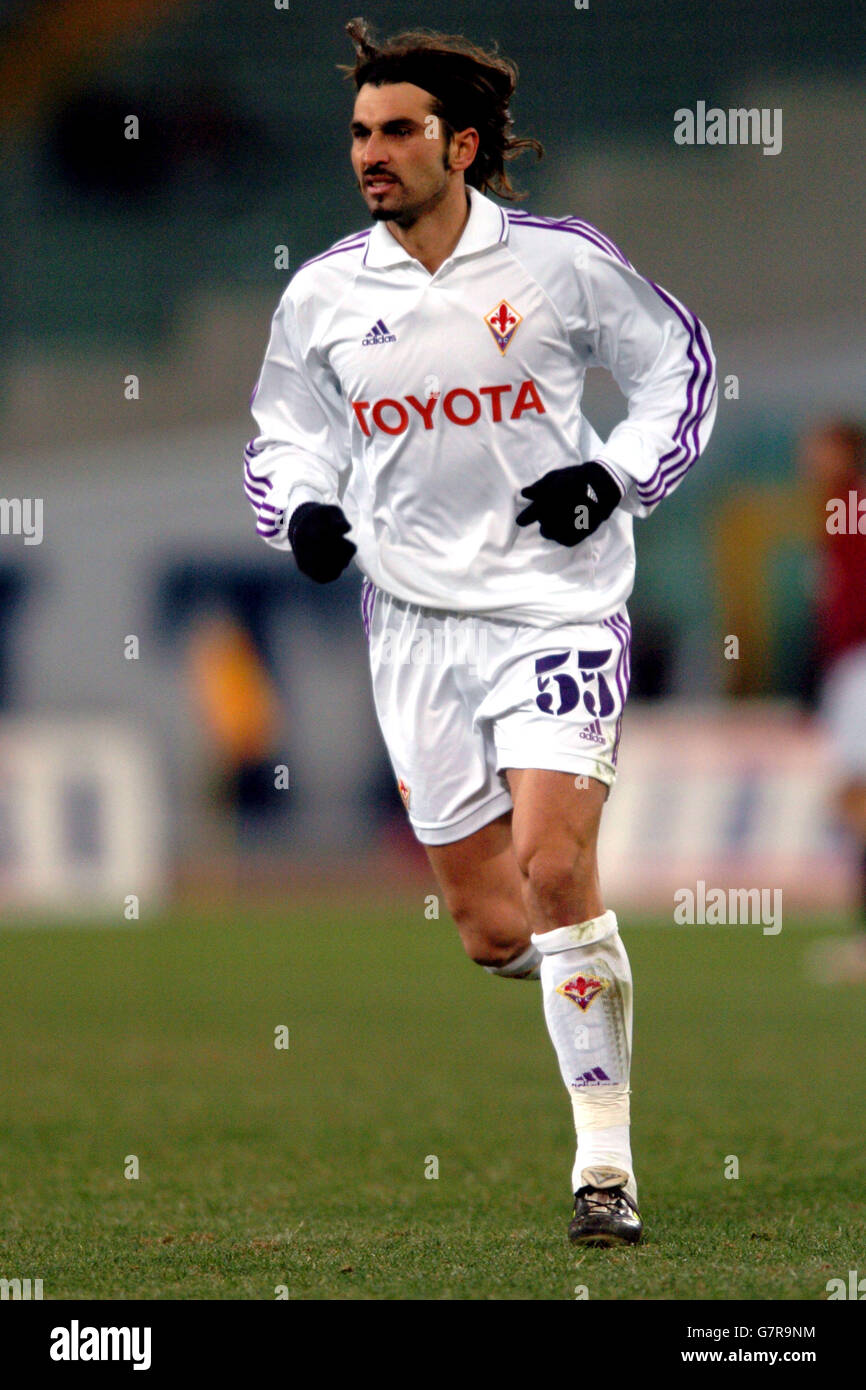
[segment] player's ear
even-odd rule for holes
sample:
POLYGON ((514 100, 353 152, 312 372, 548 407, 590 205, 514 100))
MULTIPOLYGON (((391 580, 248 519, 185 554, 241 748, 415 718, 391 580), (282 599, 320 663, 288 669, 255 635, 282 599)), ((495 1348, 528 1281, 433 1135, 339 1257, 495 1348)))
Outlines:
POLYGON ((449 158, 450 167, 457 171, 464 171, 470 167, 474 160, 481 140, 476 129, 470 127, 463 131, 453 133, 449 158))

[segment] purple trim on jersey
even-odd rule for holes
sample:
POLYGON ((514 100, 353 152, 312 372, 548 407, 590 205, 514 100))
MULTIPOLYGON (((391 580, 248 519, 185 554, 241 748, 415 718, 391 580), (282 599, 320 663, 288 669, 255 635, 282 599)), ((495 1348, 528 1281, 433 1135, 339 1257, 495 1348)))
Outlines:
POLYGON ((265 539, 271 539, 279 535, 283 524, 285 514, 284 510, 265 500, 272 489, 273 485, 270 479, 258 475, 253 472, 250 464, 251 460, 264 451, 255 445, 255 441, 251 439, 244 451, 244 472, 243 485, 245 493, 256 514, 256 532, 265 539))
POLYGON ((266 479, 262 486, 254 486, 244 476, 243 484, 244 490, 247 497, 258 502, 262 502, 266 498, 271 487, 270 483, 266 479))
POLYGON ((273 509, 273 515, 265 515, 253 504, 254 508, 257 512, 256 530, 261 535, 268 537, 278 535, 282 527, 284 513, 273 509))
MULTIPOLYGON (((637 485, 638 496, 645 505, 653 505, 667 495, 689 470, 700 455, 700 426, 711 408, 716 392, 715 383, 707 400, 707 389, 713 378, 712 360, 702 323, 672 296, 646 277, 640 277, 671 308, 686 330, 688 337, 686 356, 693 366, 686 389, 686 404, 678 419, 673 437, 675 448, 661 457, 650 479, 637 485), (699 362, 696 347, 702 358, 699 362)), ((590 224, 571 218, 557 220, 533 216, 518 210, 507 214, 513 224, 568 232, 582 237, 619 260, 627 267, 634 268, 618 247, 590 224)))
POLYGON ((252 488, 244 481, 244 491, 247 498, 257 510, 263 505, 263 499, 267 494, 252 488))
POLYGON ((256 445, 255 439, 250 439, 244 449, 244 459, 250 463, 264 452, 263 448, 256 445))
MULTIPOLYGON (((561 231, 578 236, 594 245, 600 250, 613 257, 613 254, 605 244, 600 235, 594 236, 588 230, 567 226, 551 221, 547 222, 536 219, 528 219, 521 219, 518 225, 532 227, 547 230, 561 231)), ((628 264, 622 256, 623 263, 628 264)), ((513 217, 509 215, 512 222, 513 217)))
MULTIPOLYGON (((370 241, 370 236, 368 233, 368 239, 364 251, 364 255, 361 263, 365 266, 368 264, 368 256, 370 241)), ((404 252, 405 257, 409 258, 409 252, 404 252)))
POLYGON ((259 455, 263 450, 256 448, 254 441, 250 441, 244 452, 244 490, 248 498, 256 505, 267 496, 273 485, 270 479, 258 475, 253 472, 251 465, 251 460, 259 455))
POLYGON ((377 591, 376 587, 366 576, 362 581, 361 604, 362 619, 366 636, 369 642, 371 631, 373 612, 377 591))
POLYGON ((547 230, 557 230, 580 236, 629 268, 634 268, 621 250, 608 238, 595 227, 581 219, 570 217, 562 219, 545 218, 537 215, 514 211, 507 214, 509 220, 512 224, 534 227, 547 230))
POLYGON ((361 233, 357 233, 337 244, 329 250, 302 263, 299 270, 335 255, 357 249, 369 238, 370 232, 366 231, 361 233))
POLYGON ((660 476, 652 493, 643 494, 647 484, 638 484, 638 493, 642 500, 650 504, 659 501, 671 491, 690 469, 699 456, 699 446, 697 440, 697 432, 712 407, 716 397, 716 384, 713 389, 702 412, 694 423, 696 439, 691 451, 686 450, 685 455, 676 465, 672 465, 660 476))
POLYGON ((699 427, 711 407, 715 392, 715 385, 707 398, 708 387, 713 379, 712 360, 700 321, 673 297, 652 281, 647 281, 658 296, 671 308, 686 330, 689 340, 686 354, 693 367, 686 387, 686 404, 679 417, 673 437, 675 448, 663 455, 650 478, 637 486, 638 495, 644 504, 651 505, 661 500, 685 474, 700 454, 699 427))

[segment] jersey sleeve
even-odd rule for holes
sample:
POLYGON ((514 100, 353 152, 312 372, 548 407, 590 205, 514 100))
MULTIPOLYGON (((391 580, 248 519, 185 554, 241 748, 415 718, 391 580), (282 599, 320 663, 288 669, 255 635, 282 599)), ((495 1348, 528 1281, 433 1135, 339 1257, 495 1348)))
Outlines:
POLYGON ((610 371, 627 400, 628 416, 615 427, 595 457, 608 466, 626 490, 621 506, 636 516, 646 516, 677 487, 702 452, 711 434, 717 407, 716 364, 706 327, 668 292, 640 276, 621 253, 608 252, 592 245, 582 259, 586 290, 583 300, 591 330, 582 345, 586 365, 600 365, 610 371))
POLYGON ((290 288, 285 293, 273 317, 266 354, 250 405, 259 430, 244 452, 244 490, 256 516, 256 531, 266 542, 280 550, 291 550, 287 535, 288 522, 295 509, 304 502, 339 503, 341 482, 351 463, 348 433, 339 387, 312 345, 304 349, 297 310, 290 288))

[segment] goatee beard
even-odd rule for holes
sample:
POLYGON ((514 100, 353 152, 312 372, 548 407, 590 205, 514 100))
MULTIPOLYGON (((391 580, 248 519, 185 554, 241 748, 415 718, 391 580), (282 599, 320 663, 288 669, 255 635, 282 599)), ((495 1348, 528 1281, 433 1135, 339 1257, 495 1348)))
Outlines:
POLYGON ((413 211, 405 209, 389 210, 382 207, 378 207, 371 212, 371 217, 374 222, 394 221, 403 228, 411 228, 417 220, 417 214, 413 211))

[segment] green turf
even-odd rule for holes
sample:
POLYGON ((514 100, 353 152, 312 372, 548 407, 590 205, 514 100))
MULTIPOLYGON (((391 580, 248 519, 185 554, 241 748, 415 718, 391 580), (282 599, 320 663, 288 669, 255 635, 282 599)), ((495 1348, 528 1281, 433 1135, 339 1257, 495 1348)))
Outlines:
POLYGON ((572 1152, 570 1108, 542 1022, 538 986, 490 978, 464 959, 449 921, 427 921, 420 902, 376 914, 367 907, 172 916, 150 925, 92 929, 14 929, 0 934, 2 1113, 0 1128, 1 1276, 43 1278, 45 1298, 272 1298, 282 1284, 291 1298, 568 1299, 584 1284, 591 1299, 822 1299, 828 1279, 865 1267, 862 1116, 866 1113, 866 988, 815 985, 802 964, 818 923, 764 937, 759 928, 623 926, 637 984, 633 1131, 647 1238, 637 1251, 574 1251, 565 1240, 572 1152), (274 1028, 290 1028, 289 1050, 274 1049, 274 1028), (124 1178, 125 1156, 138 1156, 140 1178, 124 1178), (728 1154, 739 1158, 739 1179, 723 1176, 728 1154), (425 1159, 438 1158, 439 1179, 425 1180, 425 1159))

